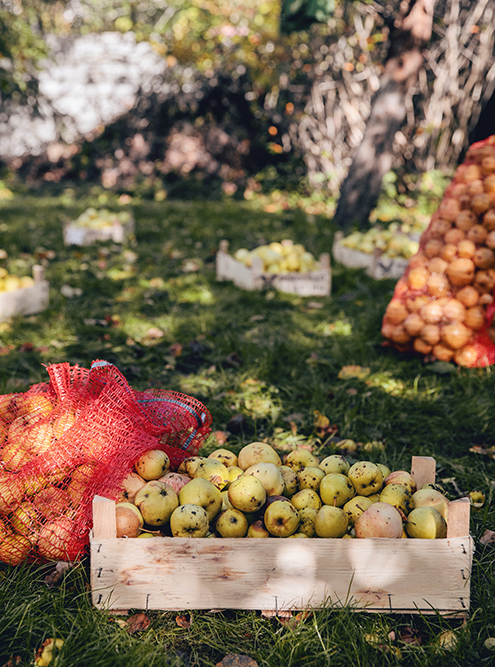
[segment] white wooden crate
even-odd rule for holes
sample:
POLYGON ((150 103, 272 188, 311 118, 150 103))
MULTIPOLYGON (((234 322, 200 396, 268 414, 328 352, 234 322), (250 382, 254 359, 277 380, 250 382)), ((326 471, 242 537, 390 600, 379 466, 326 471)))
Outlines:
POLYGON ((47 307, 49 300, 49 284, 44 278, 44 268, 36 264, 33 268, 33 276, 35 283, 32 287, 24 288, 9 292, 0 292, 0 321, 4 321, 9 318, 15 315, 31 315, 42 311, 47 307))
POLYGON ((320 269, 306 273, 271 274, 263 271, 263 262, 259 257, 254 257, 251 268, 246 266, 228 253, 228 244, 227 240, 222 240, 216 256, 216 276, 218 281, 229 280, 242 289, 253 291, 268 287, 272 287, 281 291, 302 296, 328 296, 331 292, 331 276, 330 257, 328 253, 324 253, 319 257, 320 269))
POLYGON ((388 258, 377 250, 372 254, 363 252, 343 246, 341 242, 344 237, 342 231, 335 234, 332 252, 334 259, 349 268, 364 268, 367 274, 371 277, 377 280, 384 279, 399 279, 403 274, 409 263, 409 259, 401 258, 388 258))
POLYGON ((81 246, 87 246, 99 241, 111 241, 118 244, 124 243, 127 238, 135 232, 135 221, 133 215, 130 214, 129 220, 123 223, 116 217, 112 225, 99 228, 93 228, 80 225, 73 221, 66 223, 63 229, 63 239, 66 246, 74 245, 81 246))
MULTIPOLYGON (((467 615, 470 607, 470 575, 474 546, 469 531, 470 501, 465 498, 449 503, 447 538, 435 540, 413 539, 323 539, 189 538, 159 537, 147 540, 116 538, 115 502, 96 496, 93 505, 93 530, 90 538, 92 603, 96 608, 111 610, 146 609, 176 610, 214 609, 291 610, 349 605, 352 609, 378 612, 439 614, 457 616, 467 615)), ((419 487, 435 479, 435 460, 430 457, 413 457, 411 471, 419 487)))

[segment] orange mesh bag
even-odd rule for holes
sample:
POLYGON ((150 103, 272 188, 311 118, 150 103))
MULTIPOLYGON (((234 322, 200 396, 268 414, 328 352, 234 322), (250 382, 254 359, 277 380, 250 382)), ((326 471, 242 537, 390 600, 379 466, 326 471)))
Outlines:
POLYGON ((495 303, 495 134, 487 139, 472 145, 468 150, 465 161, 457 168, 453 179, 446 190, 442 201, 421 238, 418 254, 412 257, 404 274, 396 285, 393 297, 387 307, 383 320, 381 332, 388 342, 400 350, 415 352, 430 360, 452 361, 464 367, 482 367, 495 363, 495 327, 493 321, 495 303))
POLYGON ((95 361, 89 370, 66 363, 47 366, 50 382, 34 385, 27 392, 0 396, 0 561, 16 564, 26 561, 41 562, 48 560, 74 560, 83 555, 89 542, 93 497, 98 494, 118 501, 122 490, 122 481, 139 457, 148 449, 161 449, 167 453, 173 470, 187 457, 195 454, 210 431, 211 415, 204 405, 190 396, 167 390, 134 391, 116 367, 104 361, 95 361))

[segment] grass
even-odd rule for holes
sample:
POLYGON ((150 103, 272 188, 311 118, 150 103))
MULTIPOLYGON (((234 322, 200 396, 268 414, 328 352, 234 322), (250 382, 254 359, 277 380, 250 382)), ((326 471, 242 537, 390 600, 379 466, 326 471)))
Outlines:
MULTIPOLYGON (((373 448, 363 456, 396 468, 409 467, 411 455, 429 455, 437 458, 437 475, 453 499, 478 489, 486 495, 485 505, 472 513, 471 531, 476 543, 471 589, 472 611, 465 624, 438 616, 404 616, 358 613, 348 609, 324 609, 288 624, 253 612, 193 612, 190 628, 180 627, 173 612, 149 612, 150 627, 132 635, 110 616, 91 608, 87 560, 69 572, 61 585, 49 589, 44 580, 48 565, 0 566, 0 665, 17 655, 21 666, 33 664, 34 651, 49 637, 62 637, 66 642, 54 665, 216 665, 228 653, 249 655, 261 666, 338 665, 489 665, 494 657, 482 644, 495 633, 494 547, 478 542, 486 530, 495 530, 494 494, 495 461, 470 449, 495 444, 494 396, 495 374, 492 369, 463 369, 447 364, 428 364, 383 346, 380 331, 381 318, 395 286, 392 281, 375 282, 362 272, 334 265, 332 295, 327 298, 305 298, 269 291, 249 293, 215 279, 214 255, 221 239, 228 238, 232 250, 289 237, 317 255, 330 249, 335 230, 328 218, 292 209, 269 214, 250 202, 133 202, 137 237, 123 248, 107 243, 85 248, 63 247, 62 224, 98 201, 94 196, 69 193, 59 197, 21 197, 0 203, 0 246, 9 254, 0 264, 17 274, 29 273, 33 264, 43 262, 50 285, 50 306, 42 313, 0 324, 0 393, 25 392, 32 383, 47 381, 46 365, 62 362, 88 367, 95 358, 114 362, 135 389, 158 387, 186 392, 202 401, 213 415, 213 430, 228 433, 227 445, 236 451, 254 439, 266 439, 282 452, 299 443, 310 443, 320 455, 332 451, 332 442, 319 437, 313 417, 316 410, 337 427, 337 439, 350 438, 363 443, 380 440, 385 449, 373 448), (439 633, 454 627, 459 641, 452 651, 438 648, 439 633), (338 377, 346 365, 366 366, 370 373, 362 379, 338 377), (82 289, 82 295, 64 296, 67 286, 82 289), (415 645, 404 641, 411 636, 418 638, 415 645)), ((219 445, 212 435, 201 452, 205 454, 219 445)), ((110 198, 104 205, 119 208, 117 201, 110 198)))

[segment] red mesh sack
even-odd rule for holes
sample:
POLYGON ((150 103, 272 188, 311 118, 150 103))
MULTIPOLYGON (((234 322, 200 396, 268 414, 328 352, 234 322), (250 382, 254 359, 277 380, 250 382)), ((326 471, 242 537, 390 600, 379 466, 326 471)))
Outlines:
POLYGON ((148 449, 161 449, 169 455, 172 471, 188 456, 195 455, 210 431, 211 414, 198 400, 180 393, 158 389, 139 392, 132 389, 116 367, 104 361, 95 361, 89 370, 65 363, 48 366, 49 382, 34 385, 27 392, 0 396, 0 561, 16 564, 26 561, 74 560, 83 555, 89 542, 89 531, 92 521, 92 500, 95 494, 118 500, 122 489, 122 480, 133 467, 136 460, 148 449))
POLYGON ((403 351, 415 352, 430 360, 452 361, 464 367, 481 367, 493 364, 495 360, 495 327, 493 323, 495 306, 495 134, 487 139, 472 145, 468 150, 465 161, 457 168, 453 179, 446 190, 442 201, 421 238, 418 254, 412 257, 404 274, 396 285, 393 297, 386 309, 381 331, 388 343, 403 351))

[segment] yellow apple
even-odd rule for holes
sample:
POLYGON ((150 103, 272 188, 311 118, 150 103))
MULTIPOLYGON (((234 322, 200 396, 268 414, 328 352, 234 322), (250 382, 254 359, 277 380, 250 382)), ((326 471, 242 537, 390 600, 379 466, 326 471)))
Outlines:
POLYGON ((135 499, 137 493, 147 482, 135 472, 131 470, 124 478, 122 482, 122 496, 124 500, 133 503, 135 499))
POLYGON ((318 492, 320 485, 321 481, 326 473, 319 467, 312 466, 308 466, 298 471, 297 474, 299 483, 299 487, 301 490, 307 488, 311 489, 318 492))
POLYGON ((76 547, 71 543, 78 530, 73 520, 68 517, 61 517, 44 525, 39 532, 37 543, 38 552, 41 557, 48 560, 61 560, 70 561, 76 557, 78 550, 76 541, 76 547))
POLYGON ((214 517, 218 514, 222 506, 222 496, 220 491, 211 481, 204 478, 195 478, 180 489, 178 497, 179 505, 191 504, 200 506, 204 508, 207 514, 208 520, 212 521, 214 517))
POLYGON ((400 484, 393 483, 384 486, 380 494, 380 502, 386 502, 392 505, 406 516, 414 506, 411 493, 406 487, 400 484))
POLYGON ((262 442, 253 442, 243 447, 238 454, 238 460, 237 464, 241 469, 245 470, 251 466, 261 462, 272 463, 278 466, 282 463, 278 454, 269 444, 262 442))
POLYGON ((285 487, 284 480, 278 466, 272 463, 261 462, 251 466, 245 470, 244 475, 247 476, 251 475, 257 478, 262 484, 265 490, 267 496, 280 495, 283 493, 285 487))
POLYGON ((18 506, 14 510, 10 518, 12 528, 18 533, 27 536, 35 532, 39 525, 40 521, 40 517, 39 517, 35 507, 30 501, 24 501, 18 506))
POLYGON ((321 538, 338 538, 342 537, 346 534, 349 520, 347 514, 342 508, 331 505, 323 505, 318 511, 316 516, 314 525, 317 536, 321 538))
POLYGON ((220 461, 216 459, 209 459, 207 458, 199 462, 194 471, 191 477, 196 478, 198 477, 207 479, 210 481, 220 490, 226 487, 230 480, 229 477, 229 473, 226 466, 220 461))
POLYGON ((228 466, 229 478, 229 479, 228 486, 245 472, 238 466, 228 466))
POLYGON ((136 507, 132 502, 122 502, 115 505, 117 531, 116 536, 119 538, 125 537, 132 538, 138 536, 144 524, 144 519, 138 507, 136 507))
POLYGON ((179 503, 177 495, 172 487, 164 483, 157 480, 149 480, 136 494, 134 503, 139 509, 144 519, 145 523, 151 526, 163 526, 168 522, 173 511, 177 508, 179 503))
POLYGON ((290 502, 294 505, 295 508, 299 510, 309 507, 318 509, 322 506, 322 501, 320 497, 317 492, 311 489, 302 489, 295 494, 290 498, 290 502))
POLYGON ((391 471, 385 464, 379 463, 378 462, 378 466, 382 472, 384 480, 385 480, 387 476, 391 473, 391 471))
POLYGON ((350 468, 350 464, 348 460, 343 456, 339 454, 334 454, 329 456, 328 456, 321 461, 319 465, 320 468, 325 474, 336 473, 347 475, 350 468))
POLYGON ((353 526, 358 517, 367 509, 372 505, 374 501, 370 497, 362 496, 355 496, 348 501, 348 502, 344 504, 343 509, 347 514, 349 519, 349 524, 353 526))
MULTIPOLYGON (((53 434, 55 439, 60 439, 75 423, 77 418, 76 413, 74 409, 65 410, 54 419, 52 423, 53 429, 53 434)), ((98 454, 98 452, 93 452, 94 454, 98 454)), ((88 441, 88 445, 90 444, 88 441)))
POLYGON ((265 526, 269 533, 275 537, 287 537, 292 534, 297 530, 299 523, 299 514, 297 510, 291 503, 284 500, 279 500, 270 504, 265 511, 263 519, 265 526))
POLYGON ((351 499, 355 494, 354 486, 348 477, 340 473, 331 473, 324 476, 320 483, 319 493, 323 504, 341 507, 351 499))
POLYGON ((296 471, 288 466, 282 465, 278 467, 279 471, 281 474, 284 481, 284 489, 283 494, 289 498, 295 494, 299 489, 299 480, 296 471))
POLYGON ((141 455, 135 463, 135 470, 141 477, 147 481, 153 480, 157 480, 168 472, 170 467, 170 460, 165 451, 158 449, 152 449, 141 455))
POLYGON ((32 544, 26 536, 19 534, 13 534, 7 536, 4 540, 0 542, 0 561, 14 566, 23 563, 27 558, 32 546, 32 544))
POLYGON ((249 525, 246 537, 251 538, 266 538, 270 537, 270 534, 266 528, 262 519, 258 519, 250 525, 249 525))
POLYGON ((70 496, 66 490, 55 486, 49 486, 42 490, 41 490, 32 497, 32 503, 44 519, 52 520, 61 514, 70 507, 71 507, 72 501, 70 496))
POLYGON ((237 466, 237 455, 234 453, 224 448, 218 448, 209 454, 208 458, 214 459, 219 461, 225 465, 228 468, 232 466, 237 466))
POLYGON ((405 486, 413 495, 417 489, 417 486, 415 481, 411 474, 406 471, 400 470, 398 471, 393 471, 384 479, 383 484, 385 486, 392 483, 401 484, 405 486))
POLYGON ((355 489, 357 495, 368 496, 380 491, 383 485, 383 474, 380 468, 375 464, 369 461, 359 461, 351 466, 348 472, 348 477, 351 481, 355 489))
POLYGON ((311 507, 306 507, 299 510, 299 517, 300 521, 298 529, 299 531, 309 537, 314 537, 316 533, 315 528, 315 520, 319 510, 315 508, 311 507))
POLYGON ((187 503, 179 506, 172 514, 170 520, 170 525, 173 537, 189 537, 196 538, 205 537, 209 530, 209 523, 208 516, 205 509, 201 506, 191 503, 187 503))
POLYGON ((296 448, 287 454, 284 458, 283 464, 297 471, 309 466, 315 467, 319 467, 319 459, 308 450, 303 448, 296 448))
POLYGON ((14 473, 10 473, 0 474, 0 514, 7 514, 22 501, 24 494, 21 482, 14 473))
POLYGON ((262 507, 266 500, 266 491, 261 482, 257 477, 250 475, 243 475, 229 485, 228 493, 228 497, 233 507, 243 512, 255 512, 262 507))
POLYGON ((205 457, 193 456, 194 457, 189 457, 183 460, 180 464, 177 471, 181 474, 187 474, 191 478, 193 478, 195 470, 201 461, 205 460, 205 457))
POLYGON ((405 526, 406 531, 409 537, 413 538, 430 539, 435 539, 446 538, 447 532, 447 524, 443 516, 435 508, 428 505, 425 505, 420 507, 413 509, 408 516, 405 526))
POLYGON ((448 510, 449 502, 447 498, 439 492, 433 489, 427 488, 416 491, 412 496, 413 508, 425 506, 425 505, 434 507, 443 517, 447 522, 448 518, 448 510))
POLYGON ((215 528, 218 534, 224 538, 238 538, 246 536, 248 529, 248 521, 242 512, 234 508, 223 510, 223 512, 217 517, 215 524, 215 528))

